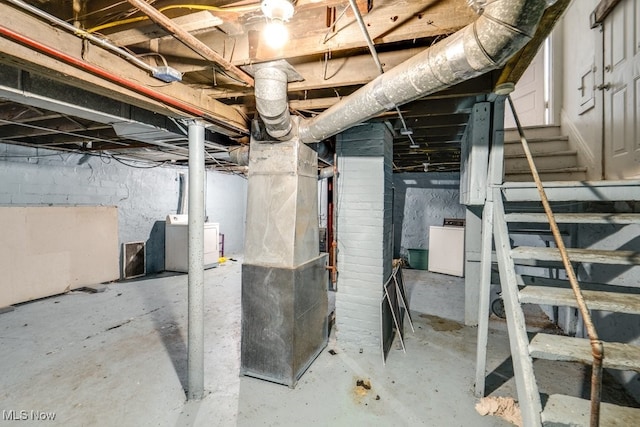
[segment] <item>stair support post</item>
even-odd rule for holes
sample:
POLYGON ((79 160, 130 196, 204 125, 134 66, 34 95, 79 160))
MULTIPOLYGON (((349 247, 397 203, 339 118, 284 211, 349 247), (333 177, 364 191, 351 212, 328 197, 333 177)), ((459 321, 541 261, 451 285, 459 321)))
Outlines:
POLYGON ((498 96, 492 103, 492 125, 488 167, 487 190, 482 216, 482 235, 480 265, 480 285, 478 303, 478 327, 476 361, 475 396, 480 397, 485 396, 486 361, 488 338, 492 256, 493 230, 493 214, 494 208, 492 187, 502 184, 504 167, 504 96, 498 96))
POLYGON ((481 274, 478 316, 478 334, 477 341, 476 362, 475 397, 483 397, 485 393, 486 359, 487 349, 490 294, 492 254, 493 220, 493 201, 488 199, 485 204, 482 216, 482 240, 480 268, 481 274))
POLYGON ((493 192, 494 204, 494 236, 503 298, 507 319, 507 323, 514 374, 524 427, 541 426, 541 414, 542 410, 540 397, 534 374, 532 359, 529 353, 528 339, 525 320, 519 300, 516 271, 511 253, 511 248, 500 188, 495 188, 493 192))

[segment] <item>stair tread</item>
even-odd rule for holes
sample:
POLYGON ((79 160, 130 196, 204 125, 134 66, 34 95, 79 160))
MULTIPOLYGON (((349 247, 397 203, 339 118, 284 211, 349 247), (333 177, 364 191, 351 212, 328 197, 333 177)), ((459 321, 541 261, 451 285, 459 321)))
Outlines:
MULTIPOLYGON (((640 223, 640 214, 589 213, 556 213, 554 216, 557 223, 576 223, 594 224, 598 223, 611 224, 627 224, 640 223)), ((543 213, 510 213, 505 215, 507 222, 519 222, 542 223, 548 223, 547 216, 543 213)))
MULTIPOLYGON (((617 250, 583 249, 573 248, 566 248, 571 262, 584 262, 605 264, 636 265, 640 264, 640 253, 635 251, 617 250)), ((556 248, 519 246, 511 250, 512 257, 515 259, 533 259, 545 261, 561 261, 560 251, 556 248)))
MULTIPOLYGON (((566 155, 576 155, 578 150, 561 150, 563 151, 546 152, 536 153, 532 153, 533 157, 539 158, 542 157, 554 157, 566 155)), ((523 152, 519 154, 505 154, 504 157, 506 159, 513 159, 526 158, 526 156, 523 152)))
MULTIPOLYGON (((537 125, 533 125, 521 126, 521 127, 526 135, 527 130, 528 131, 538 129, 560 129, 562 128, 558 125, 552 124, 535 124, 537 125)), ((505 128, 505 131, 518 131, 518 127, 508 127, 510 128, 505 128)))
MULTIPOLYGON (((591 364, 593 360, 590 343, 588 339, 570 337, 538 333, 531 341, 529 345, 530 354, 534 358, 563 361, 579 362, 586 364, 591 364)), ((604 348, 605 356, 603 360, 603 367, 608 368, 626 370, 640 371, 640 346, 622 343, 612 342, 604 342, 604 348)))
MULTIPOLYGON (((573 167, 558 168, 548 169, 543 169, 539 168, 538 170, 539 174, 559 173, 580 172, 586 172, 587 168, 583 166, 577 166, 573 167)), ((513 169, 515 170, 510 170, 505 174, 508 175, 527 174, 531 174, 531 169, 513 169)))
MULTIPOLYGON (((640 200, 640 180, 629 180, 590 181, 578 180, 566 180, 544 181, 544 187, 549 201, 606 201, 629 200, 640 200)), ((508 181, 497 186, 501 189, 505 201, 512 202, 539 201, 540 197, 534 182, 530 181, 508 181)))
MULTIPOLYGON (((580 285, 583 290, 611 292, 633 294, 640 294, 640 288, 636 282, 632 281, 609 283, 604 283, 581 281, 580 285)), ((558 279, 527 274, 519 274, 519 286, 530 286, 551 287, 565 289, 570 289, 570 282, 566 279, 558 279)))
MULTIPOLYGON (((548 426, 560 426, 564 425, 577 427, 582 426, 586 427, 590 425, 590 401, 580 398, 563 395, 554 394, 549 397, 542 414, 543 425, 548 426)), ((608 403, 601 403, 600 425, 612 427, 625 427, 635 425, 640 425, 640 409, 636 408, 626 407, 608 403)))
MULTIPOLYGON (((559 135, 557 136, 536 137, 530 138, 526 138, 528 143, 544 142, 563 141, 567 141, 569 140, 568 136, 564 135, 559 135)), ((519 137, 516 139, 505 139, 504 142, 505 144, 522 143, 519 137)))
MULTIPOLYGON (((632 314, 640 314, 640 295, 614 292, 582 290, 582 292, 588 307, 594 310, 600 310, 632 314)), ((572 289, 557 288, 542 286, 527 286, 520 291, 520 302, 527 303, 554 305, 576 307, 577 305, 572 289)))

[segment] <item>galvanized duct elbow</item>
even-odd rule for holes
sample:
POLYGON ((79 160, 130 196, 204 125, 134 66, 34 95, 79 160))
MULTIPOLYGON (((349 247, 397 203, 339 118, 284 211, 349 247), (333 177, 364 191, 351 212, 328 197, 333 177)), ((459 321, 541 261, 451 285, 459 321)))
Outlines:
POLYGON ((255 91, 256 107, 265 125, 268 134, 274 138, 281 140, 286 140, 291 139, 292 122, 289 111, 287 99, 287 87, 288 83, 287 74, 283 71, 277 68, 271 67, 265 67, 257 70, 254 76, 255 84, 255 91))
POLYGON ((240 166, 249 166, 249 146, 243 146, 232 149, 228 151, 230 161, 240 166))
POLYGON ((354 125, 365 121, 385 111, 503 66, 507 60, 528 42, 534 34, 539 21, 549 0, 496 0, 483 5, 483 13, 471 24, 375 79, 342 101, 312 119, 300 122, 299 135, 302 142, 309 143, 320 141, 338 133, 354 125))

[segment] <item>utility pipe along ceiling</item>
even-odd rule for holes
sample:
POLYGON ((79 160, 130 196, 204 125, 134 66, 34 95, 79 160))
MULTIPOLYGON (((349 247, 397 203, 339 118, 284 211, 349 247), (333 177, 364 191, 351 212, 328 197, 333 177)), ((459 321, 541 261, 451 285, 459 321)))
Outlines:
MULTIPOLYGON (((233 151, 248 144, 252 121, 260 123, 277 140, 298 135, 303 142, 332 146, 332 136, 351 126, 369 119, 386 121, 394 130, 394 171, 399 172, 428 170, 459 171, 460 146, 473 104, 489 98, 499 84, 517 82, 570 0, 435 0, 416 2, 393 0, 337 0, 194 1, 186 2, 172 0, 84 1, 7 0, 0 3, 0 57, 0 142, 146 162, 151 166, 167 162, 187 164, 187 124, 196 119, 206 127, 205 142, 207 166, 236 173, 247 170, 235 162, 246 157, 233 151)), ((319 164, 330 163, 330 154, 319 164)))

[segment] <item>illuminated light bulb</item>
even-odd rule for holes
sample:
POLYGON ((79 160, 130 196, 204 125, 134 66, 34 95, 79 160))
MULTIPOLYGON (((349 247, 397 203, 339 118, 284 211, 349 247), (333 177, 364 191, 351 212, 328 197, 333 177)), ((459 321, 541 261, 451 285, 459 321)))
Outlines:
POLYGON ((274 49, 281 49, 288 40, 289 35, 284 23, 291 19, 294 13, 293 0, 263 0, 261 6, 262 11, 267 21, 263 31, 263 36, 267 45, 274 49))
POLYGON ((266 42, 271 48, 276 49, 282 48, 288 40, 289 35, 287 29, 284 24, 281 20, 274 19, 266 24, 263 30, 263 36, 266 42))
POLYGON ((261 5, 261 9, 263 13, 267 18, 274 19, 279 19, 283 21, 288 21, 292 17, 294 13, 294 8, 292 0, 264 0, 261 5))

